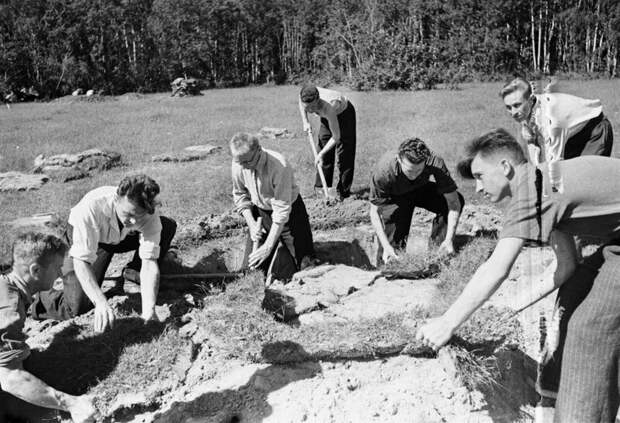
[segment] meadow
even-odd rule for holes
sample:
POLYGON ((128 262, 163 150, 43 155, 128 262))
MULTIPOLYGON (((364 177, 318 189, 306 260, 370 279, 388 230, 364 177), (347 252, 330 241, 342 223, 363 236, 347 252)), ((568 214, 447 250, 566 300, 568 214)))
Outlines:
MULTIPOLYGON (((125 174, 144 172, 155 178, 161 185, 162 213, 176 218, 179 223, 207 214, 217 214, 231 209, 230 156, 226 143, 234 133, 240 131, 258 131, 262 126, 283 127, 296 134, 293 139, 264 142, 265 147, 283 151, 295 168, 298 183, 304 196, 313 195, 313 173, 312 154, 302 130, 297 104, 298 86, 257 86, 245 88, 210 90, 197 97, 171 98, 168 94, 126 95, 98 102, 75 101, 66 98, 47 103, 26 103, 0 109, 0 172, 31 170, 36 155, 78 152, 93 147, 121 152, 124 165, 86 179, 65 183, 47 183, 39 191, 0 193, 0 223, 37 213, 54 212, 64 219, 72 206, 89 190, 102 185, 116 185, 125 174), (155 154, 179 150, 184 147, 204 143, 219 145, 223 150, 206 160, 186 163, 153 163, 150 158, 155 154)), ((406 137, 416 136, 425 140, 434 151, 444 157, 450 169, 454 169, 464 141, 491 128, 504 127, 516 134, 518 127, 507 114, 498 93, 501 83, 465 84, 457 90, 442 89, 430 91, 346 92, 357 109, 358 141, 354 190, 366 190, 374 164, 384 152, 395 147, 406 137)), ((617 95, 619 84, 618 80, 562 81, 564 91, 590 98, 601 98, 605 113, 613 123, 616 134, 620 137, 620 99, 617 95)), ((479 201, 470 182, 457 180, 468 201, 479 201)))

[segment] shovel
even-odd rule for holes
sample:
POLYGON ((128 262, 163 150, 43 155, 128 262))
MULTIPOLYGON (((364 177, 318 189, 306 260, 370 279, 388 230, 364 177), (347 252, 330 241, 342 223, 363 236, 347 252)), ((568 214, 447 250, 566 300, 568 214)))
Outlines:
MULTIPOLYGON (((334 194, 329 191, 327 186, 326 181, 322 167, 320 165, 316 165, 317 169, 322 184, 323 190, 326 200, 335 200, 334 194)), ((308 138, 311 148, 313 152, 313 156, 316 163, 316 159, 318 155, 314 141, 312 131, 307 131, 308 138)))

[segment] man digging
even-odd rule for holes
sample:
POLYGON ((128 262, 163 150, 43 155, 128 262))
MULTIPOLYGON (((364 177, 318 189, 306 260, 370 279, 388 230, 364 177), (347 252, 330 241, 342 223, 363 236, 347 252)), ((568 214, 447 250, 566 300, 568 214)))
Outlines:
POLYGON ((539 168, 527 161, 519 144, 508 132, 499 128, 468 142, 466 159, 458 165, 462 176, 476 179, 476 188, 494 203, 509 197, 510 202, 505 210, 505 222, 496 247, 489 259, 479 267, 458 298, 442 316, 427 323, 419 329, 416 337, 425 344, 437 349, 446 344, 459 326, 492 295, 507 277, 525 241, 550 242, 558 262, 554 272, 546 271, 541 281, 516 301, 515 308, 520 310, 534 303, 559 287, 556 308, 561 309, 559 343, 554 352, 545 358, 540 378, 547 381, 548 389, 553 389, 552 382, 559 383, 554 422, 570 423, 593 422, 614 422, 620 402, 618 375, 620 351, 620 287, 620 271, 620 186, 614 183, 600 184, 603 180, 616 181, 620 179, 620 160, 597 156, 584 156, 558 162, 558 167, 563 176, 563 192, 551 192, 547 165, 543 163, 539 168), (607 239, 607 243, 592 256, 578 264, 574 235, 607 239), (542 195, 546 188, 549 196, 542 195))
POLYGON ((42 291, 31 307, 32 318, 41 319, 49 318, 63 320, 86 313, 94 307, 94 326, 96 331, 101 332, 112 326, 115 319, 114 313, 100 287, 114 253, 135 252, 132 260, 123 271, 124 278, 140 283, 142 303, 142 317, 146 322, 155 318, 155 306, 159 285, 159 266, 169 247, 176 231, 176 224, 174 220, 159 215, 157 210, 160 187, 153 179, 145 175, 126 176, 117 187, 106 186, 95 189, 86 194, 72 210, 69 217, 67 235, 71 234, 72 245, 69 253, 70 259, 66 265, 63 290, 42 291))
POLYGON ((275 279, 287 280, 301 267, 303 258, 314 256, 313 240, 307 212, 294 177, 294 171, 281 154, 261 147, 256 136, 245 133, 238 133, 233 136, 230 142, 232 161, 233 200, 237 211, 245 218, 250 231, 250 236, 255 243, 263 242, 249 257, 250 268, 260 268, 265 272, 268 284, 275 279))
POLYGON ((415 207, 421 207, 436 214, 432 226, 430 242, 439 246, 440 252, 450 254, 454 252, 454 236, 464 201, 442 158, 431 152, 423 141, 417 138, 410 138, 402 142, 397 151, 386 152, 376 166, 371 178, 370 201, 370 219, 383 251, 382 257, 384 262, 397 258, 396 249, 405 249, 415 207))
POLYGON ((32 295, 38 292, 50 289, 56 279, 62 275, 61 269, 68 246, 56 236, 30 232, 18 236, 13 245, 13 260, 12 271, 6 275, 0 275, 0 423, 10 422, 10 419, 25 419, 29 421, 41 421, 48 409, 55 409, 69 412, 74 422, 79 423, 94 422, 98 414, 90 398, 85 396, 74 396, 55 390, 23 368, 23 362, 31 355, 23 331, 27 307, 32 301, 32 295))
MULTIPOLYGON (((304 85, 300 91, 299 102, 299 108, 302 119, 304 131, 311 133, 311 127, 308 117, 308 113, 314 113, 318 115, 321 123, 318 138, 320 150, 315 158, 316 165, 321 166, 325 177, 327 186, 331 188, 332 184, 336 155, 338 159, 339 180, 336 188, 339 201, 349 197, 353 180, 356 146, 356 115, 354 107, 350 101, 340 92, 317 87, 313 85, 304 85)), ((322 183, 318 171, 315 180, 315 188, 322 188, 322 183)))

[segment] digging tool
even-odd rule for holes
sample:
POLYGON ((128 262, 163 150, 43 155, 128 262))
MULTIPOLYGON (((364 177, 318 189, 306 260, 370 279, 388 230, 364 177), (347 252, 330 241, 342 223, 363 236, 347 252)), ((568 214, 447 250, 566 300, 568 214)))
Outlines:
MULTIPOLYGON (((322 167, 320 165, 316 165, 322 185, 324 194, 327 200, 333 200, 335 197, 329 192, 324 174, 322 167)), ((316 158, 318 157, 318 153, 314 141, 312 132, 311 130, 307 132, 310 145, 313 152, 313 156, 316 164, 316 158)))

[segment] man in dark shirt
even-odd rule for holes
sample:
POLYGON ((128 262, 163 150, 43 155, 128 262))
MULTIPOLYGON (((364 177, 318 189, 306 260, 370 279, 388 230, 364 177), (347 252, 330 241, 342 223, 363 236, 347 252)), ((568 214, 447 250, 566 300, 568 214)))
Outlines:
POLYGON ((8 275, 0 275, 0 423, 12 418, 23 418, 37 422, 41 412, 40 407, 69 411, 74 422, 79 423, 93 422, 98 416, 91 399, 85 396, 74 396, 55 390, 23 368, 23 361, 31 354, 23 333, 26 310, 32 299, 34 293, 50 289, 55 279, 62 275, 61 270, 67 247, 58 237, 37 233, 28 233, 18 236, 13 246, 13 269, 8 275))
POLYGON ((405 248, 415 206, 421 207, 436 214, 431 231, 431 242, 439 246, 441 251, 448 253, 454 253, 453 239, 464 201, 442 158, 432 153, 423 141, 417 138, 411 138, 402 142, 397 152, 392 151, 387 153, 381 158, 372 175, 370 195, 370 219, 383 250, 382 259, 386 262, 397 257, 395 249, 405 248))
MULTIPOLYGON (((558 162, 564 179, 563 192, 552 192, 546 163, 539 169, 527 161, 519 144, 506 130, 498 129, 472 140, 467 147, 467 158, 458 165, 462 176, 476 179, 476 189, 495 203, 510 197, 498 243, 489 259, 480 266, 457 299, 443 315, 430 321, 419 329, 417 336, 422 342, 436 349, 447 343, 457 328, 494 293, 507 277, 525 241, 551 244, 556 256, 555 271, 545 271, 541 281, 530 281, 530 289, 524 289, 522 298, 515 299, 514 309, 521 310, 536 302, 559 287, 557 305, 563 309, 560 322, 560 341, 554 357, 557 361, 561 356, 561 375, 555 413, 555 422, 614 422, 620 402, 618 375, 620 360, 620 246, 620 184, 600 182, 620 180, 620 160, 597 156, 584 156, 558 162), (605 239, 608 243, 589 259, 579 264, 574 235, 605 239)), ((549 372, 545 365, 543 373, 549 372)))

